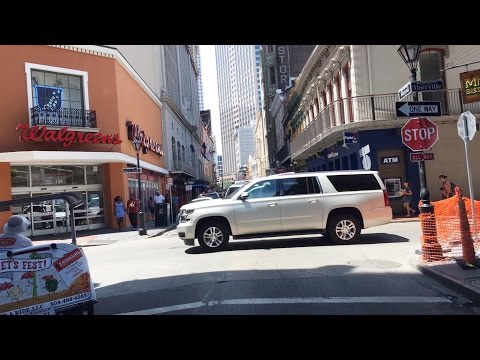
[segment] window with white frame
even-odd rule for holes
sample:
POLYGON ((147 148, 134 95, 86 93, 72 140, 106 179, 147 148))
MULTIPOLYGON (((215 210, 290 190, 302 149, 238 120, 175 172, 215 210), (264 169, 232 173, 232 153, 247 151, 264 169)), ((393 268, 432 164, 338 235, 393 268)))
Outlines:
POLYGON ((41 64, 25 63, 25 68, 27 83, 28 105, 32 125, 70 126, 79 127, 96 127, 96 121, 95 112, 89 110, 88 84, 88 73, 84 71, 50 66, 41 64))
POLYGON ((33 105, 39 107, 43 110, 57 110, 61 108, 66 109, 84 109, 83 90, 82 77, 77 75, 70 75, 39 70, 32 70, 31 73, 33 105))

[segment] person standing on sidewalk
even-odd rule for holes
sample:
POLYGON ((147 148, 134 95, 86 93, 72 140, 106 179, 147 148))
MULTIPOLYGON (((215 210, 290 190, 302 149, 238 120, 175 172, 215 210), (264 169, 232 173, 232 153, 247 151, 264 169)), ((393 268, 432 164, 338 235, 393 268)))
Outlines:
POLYGON ((127 202, 127 210, 129 217, 129 219, 134 231, 137 230, 138 226, 138 220, 139 202, 136 198, 134 194, 130 194, 130 197, 127 202))
POLYGON ((119 231, 122 231, 125 213, 125 206, 124 204, 121 196, 116 196, 114 200, 114 215, 116 219, 118 227, 119 227, 119 231))
POLYGON ((415 211, 411 209, 410 204, 412 200, 412 191, 409 184, 408 180, 404 180, 404 188, 400 190, 400 194, 403 198, 403 202, 404 206, 407 211, 407 217, 410 217, 414 215, 415 211))
POLYGON ((155 204, 155 207, 156 213, 161 214, 160 209, 161 211, 161 204, 165 203, 165 197, 158 191, 157 191, 155 196, 154 196, 153 200, 155 204))

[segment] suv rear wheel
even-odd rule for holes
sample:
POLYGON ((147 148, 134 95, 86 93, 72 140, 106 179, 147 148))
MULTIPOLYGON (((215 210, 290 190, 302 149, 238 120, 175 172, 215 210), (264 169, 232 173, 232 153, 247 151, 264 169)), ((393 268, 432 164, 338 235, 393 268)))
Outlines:
POLYGON ((227 246, 229 239, 229 235, 230 235, 228 227, 224 222, 214 221, 208 221, 200 225, 198 229, 197 235, 200 246, 204 249, 211 251, 223 250, 227 246))
POLYGON ((359 236, 361 231, 361 227, 360 222, 354 215, 348 214, 342 215, 336 215, 331 218, 328 223, 327 228, 327 235, 329 240, 336 244, 342 245, 345 244, 350 244, 356 242, 359 236))

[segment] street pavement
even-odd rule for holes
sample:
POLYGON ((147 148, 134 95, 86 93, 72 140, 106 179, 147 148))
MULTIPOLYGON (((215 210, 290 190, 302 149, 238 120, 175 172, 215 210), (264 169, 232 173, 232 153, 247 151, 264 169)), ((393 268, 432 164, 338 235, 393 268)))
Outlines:
MULTIPOLYGON (((133 231, 131 227, 125 227, 120 231, 116 229, 102 229, 86 231, 76 231, 77 245, 81 247, 91 246, 108 245, 118 242, 134 240, 158 236, 171 229, 175 228, 176 225, 170 225, 163 227, 155 227, 154 221, 145 221, 145 227, 147 231, 147 235, 140 236, 138 230, 133 231)), ((31 238, 35 245, 39 245, 53 242, 62 243, 71 243, 72 241, 71 233, 63 233, 56 235, 51 234, 39 236, 31 238)))
MULTIPOLYGON (((416 254, 420 249, 419 242, 405 250, 400 251, 397 256, 398 263, 402 263, 401 257, 407 262, 411 268, 419 271, 437 281, 444 286, 459 293, 475 302, 480 302, 480 268, 463 268, 460 263, 454 259, 436 263, 425 263, 420 260, 420 255, 416 254)), ((110 229, 102 229, 94 231, 77 231, 77 244, 86 249, 99 246, 133 241, 139 243, 154 238, 160 239, 162 235, 171 238, 176 236, 176 231, 171 231, 176 225, 172 225, 155 229, 154 222, 146 222, 147 236, 140 236, 137 231, 129 229, 118 231, 110 229)), ((259 263, 257 259, 251 271, 226 274, 218 273, 216 267, 211 265, 206 268, 212 270, 196 277, 195 280, 183 277, 188 271, 179 264, 176 274, 166 274, 164 281, 172 285, 181 286, 187 285, 199 287, 198 292, 203 285, 193 283, 203 283, 207 280, 226 281, 236 278, 241 280, 253 277, 261 277, 274 278, 279 275, 266 275, 266 272, 258 271, 259 263)), ((389 225, 389 231, 402 237, 419 238, 421 229, 417 218, 396 218, 389 225)), ((115 281, 121 283, 124 275, 123 283, 129 282, 127 273, 119 276, 110 283, 105 282, 97 292, 104 296, 115 295, 122 295, 122 291, 131 287, 131 284, 120 291, 118 287, 114 285, 115 281)), ((71 238, 68 234, 37 237, 33 239, 35 244, 55 242, 71 242, 71 238)), ((346 267, 336 266, 332 263, 325 266, 322 270, 314 269, 309 272, 327 273, 331 272, 335 273, 342 272, 348 273, 354 271, 353 267, 346 267)), ((178 248, 187 249, 185 252, 193 254, 198 251, 198 247, 190 248, 184 247, 182 242, 178 239, 176 245, 168 249, 178 248)), ((243 250, 248 242, 232 242, 230 246, 235 250, 243 250)), ((298 270, 286 272, 282 276, 298 277, 301 272, 305 276, 306 270, 298 270)), ((313 308, 330 300, 322 297, 310 301, 313 308)), ((287 305, 291 300, 286 296, 279 300, 279 309, 287 305)), ((266 289, 272 286, 277 290, 284 287, 279 284, 266 284, 262 285, 266 289)), ((172 308, 176 313, 189 312, 188 308, 172 308)), ((389 267, 388 263, 382 264, 380 260, 376 265, 372 262, 369 266, 389 267)), ((395 241, 387 242, 394 252, 398 245, 395 241)), ((197 313, 207 313, 212 310, 207 309, 200 310, 196 309, 197 313)), ((300 241, 300 248, 303 242, 310 246, 309 239, 300 241)), ((242 303, 237 301, 236 310, 241 309, 242 303)), ((370 238, 370 242, 377 242, 373 233, 370 238)), ((257 306, 262 306, 261 301, 257 299, 257 306)), ((273 240, 268 240, 259 244, 267 244, 273 240)), ((285 294, 292 293, 288 289, 284 289, 285 294)), ((337 302, 349 301, 351 300, 341 300, 340 296, 337 302)), ((378 301, 367 296, 373 302, 378 301)), ((303 285, 296 284, 297 289, 303 285)), ((265 269, 268 268, 268 264, 264 264, 265 269)), ((359 265, 354 262, 349 265, 359 265)), ((197 264, 198 268, 205 266, 197 264)), ((228 291, 233 293, 235 288, 228 291)), ((161 267, 166 266, 164 261, 161 267)), ((368 229, 363 232, 368 234, 368 229)), ((258 245, 253 245, 254 250, 258 245)), ((357 299, 360 303, 363 299, 357 299)), ((404 266, 399 268, 405 270, 404 266)), ((246 306, 253 304, 242 304, 246 306)), ((298 241, 294 244, 298 246, 298 241)))

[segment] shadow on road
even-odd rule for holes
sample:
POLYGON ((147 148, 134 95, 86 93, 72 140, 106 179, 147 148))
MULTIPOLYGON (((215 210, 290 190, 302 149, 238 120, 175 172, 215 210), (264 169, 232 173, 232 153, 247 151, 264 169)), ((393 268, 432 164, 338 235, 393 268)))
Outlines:
POLYGON ((311 268, 259 269, 201 272, 127 281, 101 287, 96 289, 98 302, 95 306, 96 315, 121 314, 152 309, 151 314, 226 314, 230 315, 259 314, 358 314, 437 314, 471 314, 471 310, 455 304, 455 294, 426 280, 423 274, 397 272, 393 273, 379 263, 378 271, 371 272, 376 263, 372 262, 369 267, 345 264, 328 265, 311 268), (422 301, 423 297, 440 299, 437 304, 422 301), (301 299, 317 299, 318 304, 309 304, 301 299), (409 297, 418 297, 418 301, 401 300, 409 297), (360 299, 372 299, 364 302, 360 299))
MULTIPOLYGON (((321 236, 319 237, 294 239, 290 238, 284 239, 254 240, 250 240, 246 241, 242 240, 233 240, 229 242, 228 247, 223 251, 261 250, 259 249, 269 250, 273 249, 290 248, 315 247, 324 246, 342 246, 340 245, 334 245, 325 238, 321 236)), ((409 242, 409 239, 398 235, 383 233, 376 233, 372 234, 365 234, 361 236, 357 243, 352 244, 347 246, 371 244, 394 243, 409 242)), ((206 254, 211 253, 198 246, 185 249, 185 253, 191 255, 206 254)))

